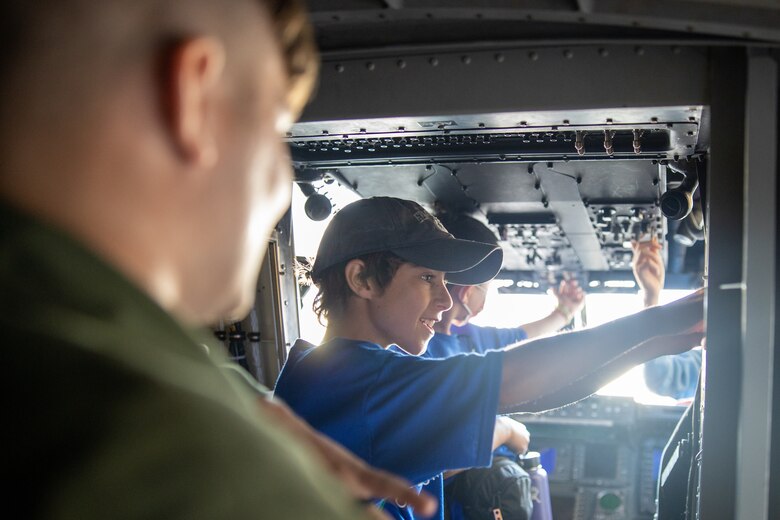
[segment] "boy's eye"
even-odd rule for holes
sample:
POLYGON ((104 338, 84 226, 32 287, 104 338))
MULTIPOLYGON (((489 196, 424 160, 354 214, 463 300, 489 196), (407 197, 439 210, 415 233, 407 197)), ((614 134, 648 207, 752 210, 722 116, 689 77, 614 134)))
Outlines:
POLYGON ((435 280, 435 276, 430 274, 425 274, 420 277, 426 282, 430 283, 434 281, 435 280))

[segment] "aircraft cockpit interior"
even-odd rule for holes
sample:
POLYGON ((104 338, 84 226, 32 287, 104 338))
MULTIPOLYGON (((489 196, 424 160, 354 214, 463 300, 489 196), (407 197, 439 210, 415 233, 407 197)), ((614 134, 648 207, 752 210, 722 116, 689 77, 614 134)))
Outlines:
MULTIPOLYGON (((772 1, 701 0, 680 2, 520 1, 331 0, 309 3, 322 59, 317 95, 286 137, 295 171, 294 205, 276 230, 258 288, 258 311, 242 322, 224 327, 221 337, 259 379, 272 385, 292 341, 317 329, 309 327, 311 294, 296 282, 294 262, 313 255, 324 223, 346 203, 363 197, 390 196, 415 200, 431 211, 472 215, 490 228, 505 253, 503 267, 491 286, 496 302, 484 312, 485 323, 500 323, 502 311, 517 323, 550 303, 548 291, 563 280, 576 280, 587 294, 585 307, 571 325, 583 327, 642 308, 632 270, 632 242, 657 240, 666 269, 665 288, 668 300, 706 286, 707 351, 695 393, 685 400, 638 398, 633 390, 600 392, 573 405, 544 413, 514 415, 530 429, 532 450, 540 452, 548 475, 555 520, 780 519, 780 428, 775 424, 780 400, 774 330, 776 288, 778 79, 780 6, 772 1)), ((623 380, 646 391, 639 370, 623 380)))

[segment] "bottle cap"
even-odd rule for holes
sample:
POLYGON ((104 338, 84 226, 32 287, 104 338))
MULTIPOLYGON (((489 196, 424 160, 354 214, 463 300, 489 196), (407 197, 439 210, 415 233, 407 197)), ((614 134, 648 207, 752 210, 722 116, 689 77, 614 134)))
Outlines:
POLYGON ((528 470, 533 469, 540 466, 541 462, 540 453, 532 451, 527 453, 524 455, 518 455, 518 462, 523 469, 528 470))

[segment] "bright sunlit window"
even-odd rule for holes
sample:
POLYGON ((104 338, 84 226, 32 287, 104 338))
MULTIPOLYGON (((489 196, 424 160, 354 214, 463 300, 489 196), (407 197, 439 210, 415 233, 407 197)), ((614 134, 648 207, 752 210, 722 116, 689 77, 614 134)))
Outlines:
MULTIPOLYGON (((322 221, 314 221, 308 218, 304 209, 306 198, 298 187, 294 187, 292 201, 292 219, 296 256, 315 257, 321 239, 327 225, 338 210, 351 202, 360 199, 355 193, 334 183, 324 188, 321 193, 329 197, 333 206, 333 211, 330 217, 322 221)), ((300 328, 301 338, 314 344, 320 344, 326 329, 319 324, 312 308, 313 301, 316 294, 316 287, 311 287, 302 298, 302 305, 300 311, 300 328)))

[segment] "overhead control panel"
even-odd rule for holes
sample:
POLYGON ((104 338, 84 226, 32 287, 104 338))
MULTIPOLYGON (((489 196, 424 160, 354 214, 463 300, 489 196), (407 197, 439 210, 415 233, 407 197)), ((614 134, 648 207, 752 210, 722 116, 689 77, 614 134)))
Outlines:
MULTIPOLYGON (((661 201, 678 171, 692 168, 680 164, 700 161, 707 144, 699 129, 707 110, 701 105, 628 109, 498 113, 475 115, 388 118, 298 123, 287 137, 299 182, 309 195, 326 193, 337 185, 366 197, 386 195, 416 200, 434 211, 464 212, 478 217, 493 229, 506 253, 502 276, 516 281, 502 291, 541 291, 563 274, 579 278, 582 284, 609 278, 605 273, 630 281, 631 241, 657 239, 668 256, 667 221, 662 216, 661 201)), ((668 285, 673 286, 679 274, 681 286, 692 285, 689 276, 698 276, 696 269, 669 269, 668 285)))

